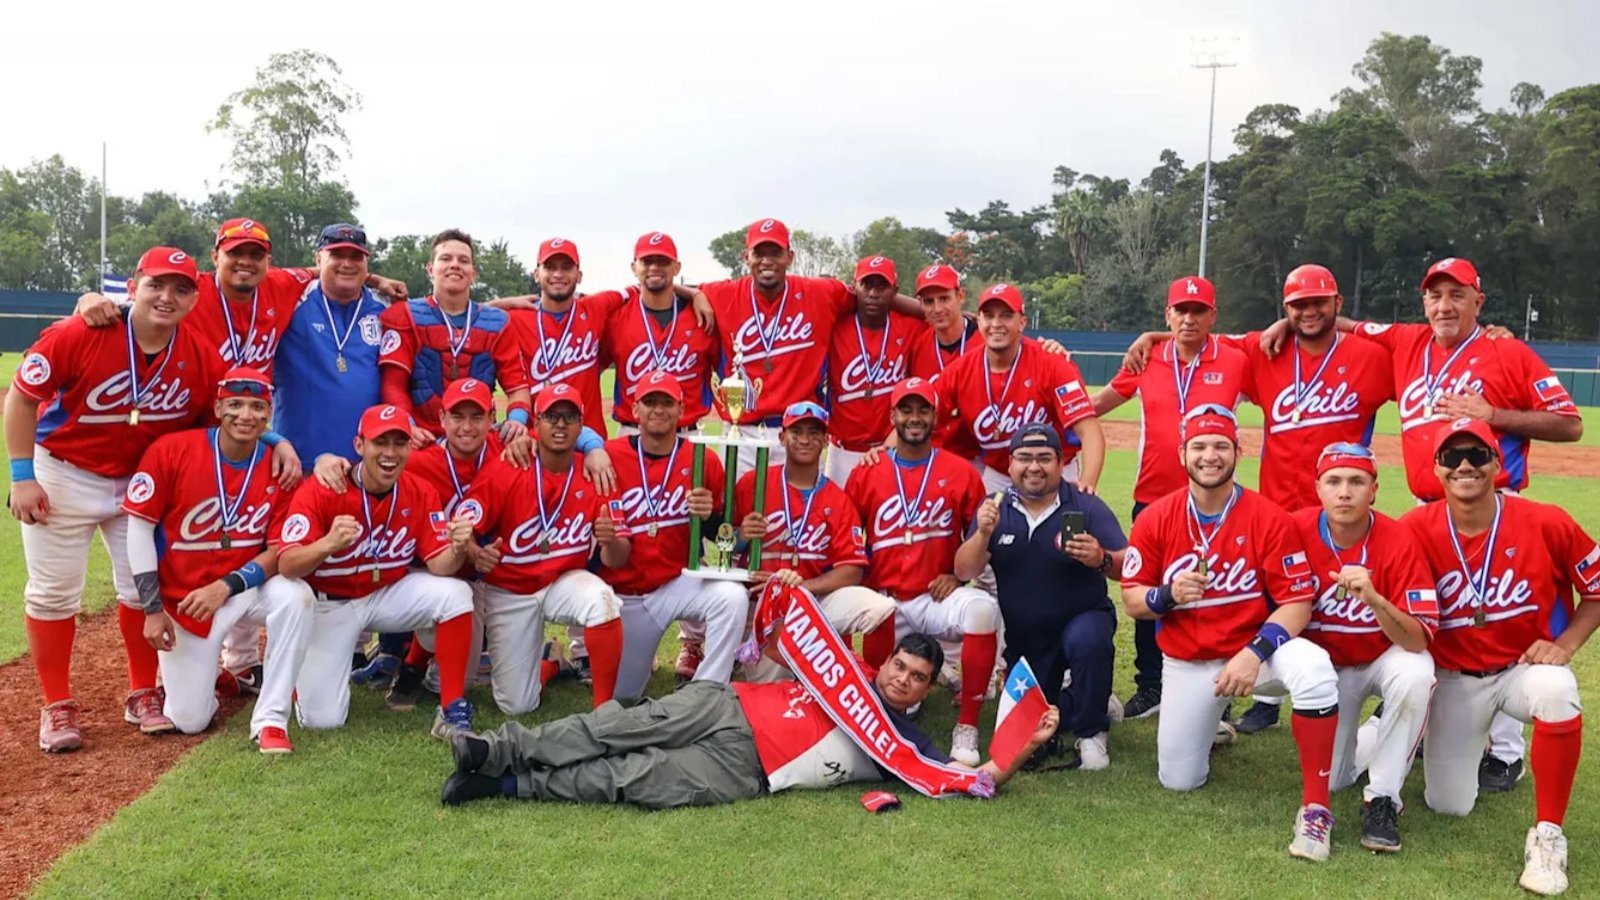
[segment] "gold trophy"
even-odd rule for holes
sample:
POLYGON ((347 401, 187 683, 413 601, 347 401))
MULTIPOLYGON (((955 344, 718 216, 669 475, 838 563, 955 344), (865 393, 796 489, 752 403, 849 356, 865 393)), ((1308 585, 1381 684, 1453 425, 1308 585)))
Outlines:
MULTIPOLYGON (((735 488, 738 478, 738 451, 741 446, 755 446, 755 470, 766 472, 772 441, 767 438, 763 424, 754 438, 742 434, 738 424, 747 409, 757 403, 762 387, 761 379, 749 380, 742 353, 736 353, 727 378, 719 379, 713 376, 712 390, 729 418, 724 436, 708 435, 703 424, 698 424, 692 437, 692 483, 695 488, 704 486, 704 460, 707 447, 721 447, 724 461, 723 508, 730 521, 725 521, 717 528, 713 548, 706 548, 702 539, 702 521, 691 516, 689 558, 684 574, 708 579, 748 581, 750 573, 761 569, 762 541, 750 542, 748 569, 735 568, 735 549, 737 545, 737 523, 731 520, 735 506, 735 488)), ((755 479, 754 511, 765 514, 765 477, 755 479)))

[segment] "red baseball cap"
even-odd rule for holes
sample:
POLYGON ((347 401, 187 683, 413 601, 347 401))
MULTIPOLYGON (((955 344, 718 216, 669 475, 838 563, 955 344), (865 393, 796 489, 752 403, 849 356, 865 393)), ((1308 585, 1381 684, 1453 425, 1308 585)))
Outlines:
POLYGON ((634 256, 635 261, 650 256, 663 256, 675 261, 679 260, 678 254, 675 243, 671 237, 660 231, 656 231, 641 236, 636 242, 634 256))
POLYGON ((792 404, 785 409, 782 419, 782 428, 788 428, 803 420, 812 419, 821 423, 826 430, 829 420, 828 412, 815 402, 803 401, 792 404))
POLYGON ((1466 259, 1452 257, 1437 261, 1428 269, 1421 283, 1421 288, 1425 291, 1431 282, 1438 278, 1445 277, 1481 292, 1481 279, 1474 265, 1466 259))
POLYGON ((1024 299, 1022 294, 1016 286, 1008 283, 997 283, 988 288, 980 295, 977 306, 980 310, 989 302, 998 300, 1015 312, 1021 314, 1024 309, 1024 299))
POLYGON ((229 369, 218 383, 217 400, 239 397, 264 397, 269 399, 275 387, 265 374, 258 369, 242 366, 236 366, 229 369))
POLYGON ((931 381, 918 377, 913 377, 898 383, 891 392, 890 401, 891 408, 897 407, 904 398, 913 396, 922 398, 931 406, 937 409, 937 394, 931 381))
POLYGON ((1464 434, 1471 435, 1500 457, 1500 447, 1491 427, 1484 420, 1462 417, 1450 422, 1436 432, 1432 453, 1435 457, 1453 437, 1464 434))
POLYGON ((1318 479, 1328 471, 1338 468, 1351 468, 1366 472, 1376 480, 1377 474, 1375 455, 1369 447, 1358 443, 1336 442, 1327 445, 1320 453, 1317 464, 1316 475, 1318 479))
POLYGON ((776 219, 769 218, 754 222, 748 227, 746 245, 747 249, 752 249, 762 243, 776 243, 785 251, 790 250, 790 237, 788 228, 784 223, 776 219))
POLYGON ((1182 435, 1185 442, 1197 437, 1213 435, 1227 437, 1233 444, 1238 445, 1238 430, 1237 419, 1230 410, 1217 404, 1203 404, 1191 410, 1185 415, 1182 425, 1182 435))
POLYGON ((492 412, 494 408, 491 389, 488 384, 474 378, 467 378, 454 381, 448 385, 443 395, 442 408, 447 411, 453 409, 461 403, 472 403, 485 412, 492 412))
POLYGON ((537 254, 536 265, 541 265, 551 257, 564 255, 571 259, 575 266, 580 265, 578 249, 574 243, 564 238, 550 238, 541 243, 537 254))
POLYGON ((1210 309, 1216 309, 1214 285, 1207 279, 1200 276, 1185 276, 1172 282, 1169 288, 1167 303, 1168 308, 1185 303, 1199 303, 1210 309))
POLYGON ((534 407, 535 415, 541 415, 556 405, 563 402, 569 403, 575 406, 581 415, 585 411, 579 392, 569 384, 562 382, 548 384, 535 396, 534 407))
POLYGON ((271 244, 267 229, 259 222, 246 218, 232 218, 222 223, 216 234, 215 248, 223 251, 247 243, 255 243, 270 252, 271 244))
POLYGON ((858 284, 866 277, 870 275, 876 275, 886 278, 891 285, 898 285, 897 271, 893 260, 885 256, 876 255, 861 258, 856 265, 854 279, 858 284))
POLYGON ((916 291, 919 295, 923 290, 932 287, 945 288, 951 290, 960 290, 960 276, 953 267, 942 264, 934 264, 923 269, 918 275, 916 285, 916 291))
POLYGON ((1283 286, 1283 302, 1286 304, 1303 299, 1337 296, 1339 292, 1336 281, 1331 271, 1321 265, 1307 264, 1296 268, 1289 273, 1283 286))
POLYGON ((675 376, 661 370, 652 370, 640 378, 633 387, 631 393, 636 400, 654 393, 666 394, 674 400, 680 402, 684 399, 681 385, 675 376))
POLYGON ((197 265, 192 257, 182 250, 171 247, 152 247, 142 255, 136 267, 136 274, 151 276, 176 274, 184 277, 197 286, 199 278, 197 265))
POLYGON ((374 440, 389 433, 398 431, 409 436, 414 425, 412 418, 407 412, 392 404, 381 404, 367 408, 361 417, 359 427, 359 435, 365 440, 374 440))

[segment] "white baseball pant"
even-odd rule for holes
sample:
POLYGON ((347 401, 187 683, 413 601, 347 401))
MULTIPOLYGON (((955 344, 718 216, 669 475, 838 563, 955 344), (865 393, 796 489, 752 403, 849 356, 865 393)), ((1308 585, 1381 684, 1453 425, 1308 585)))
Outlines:
MULTIPOLYGON (((311 633, 295 684, 297 717, 302 728, 333 728, 342 726, 348 716, 351 649, 362 631, 391 632, 413 631, 472 612, 472 594, 466 582, 414 570, 396 582, 364 597, 348 600, 315 599, 311 633)), ((309 592, 309 587, 297 580, 289 582, 309 592)))
MULTIPOLYGON (((854 586, 839 589, 819 599, 819 605, 825 617, 838 633, 845 636, 873 631, 895 612, 896 602, 868 588, 854 586)), ((743 666, 747 680, 753 682, 773 682, 792 678, 792 674, 782 665, 763 655, 757 663, 743 666)))
POLYGON ((1362 792, 1365 801, 1384 796, 1403 807, 1400 792, 1427 719, 1435 678, 1433 659, 1427 651, 1413 653, 1392 645, 1376 659, 1366 665, 1337 667, 1339 709, 1330 790, 1341 790, 1354 784, 1362 771, 1368 771, 1368 783, 1362 792), (1367 697, 1380 697, 1386 708, 1375 729, 1367 729, 1369 740, 1361 740, 1361 709, 1367 697))
POLYGON ((649 594, 618 596, 623 627, 624 643, 615 696, 621 700, 641 697, 649 679, 656 652, 668 626, 675 620, 688 620, 703 623, 705 631, 704 657, 693 679, 726 682, 730 679, 736 651, 745 634, 748 598, 744 583, 679 575, 649 594))
POLYGON ((1582 713, 1576 678, 1567 666, 1519 664, 1499 673, 1482 678, 1439 669, 1422 753, 1425 767, 1425 800, 1430 809, 1444 814, 1463 816, 1473 811, 1478 792, 1478 769, 1494 715, 1501 712, 1524 724, 1536 719, 1562 723, 1582 713))
POLYGON ((485 591, 483 611, 488 651, 492 660, 491 685, 496 705, 508 715, 521 715, 537 709, 541 700, 541 663, 546 621, 567 625, 599 625, 620 617, 619 605, 613 589, 597 576, 586 571, 568 571, 547 587, 532 594, 520 594, 489 586, 485 591))
MULTIPOLYGON (((737 449, 738 475, 756 468, 756 446, 742 445, 737 449)), ((773 443, 768 448, 768 465, 780 465, 786 461, 786 450, 777 440, 778 430, 769 426, 768 434, 773 443)), ((754 426, 741 426, 741 433, 747 437, 754 437, 759 433, 754 426)), ((720 491, 721 485, 706 485, 715 493, 720 491)), ((721 451, 720 447, 714 449, 721 451)), ((707 452, 712 452, 709 447, 707 452)))
MULTIPOLYGON (((924 593, 910 600, 894 603, 896 641, 913 632, 923 633, 943 641, 959 642, 966 634, 991 634, 997 631, 1001 618, 998 604, 994 598, 980 590, 968 587, 956 588, 944 601, 935 601, 929 593, 924 593)), ((838 593, 868 589, 858 587, 841 589, 838 593)))
POLYGON ((218 649, 230 628, 241 623, 250 624, 252 632, 264 626, 269 634, 269 653, 263 667, 263 681, 251 718, 251 737, 255 737, 264 726, 287 728, 296 675, 304 659, 312 620, 312 595, 302 582, 275 577, 256 589, 248 590, 228 599, 214 616, 209 634, 203 638, 175 625, 176 638, 172 650, 158 653, 161 676, 166 694, 164 713, 182 733, 193 734, 207 729, 218 708, 214 687, 218 671, 218 649))
POLYGON ((29 577, 23 592, 26 616, 45 621, 69 619, 80 612, 92 540, 97 529, 110 557, 116 596, 121 603, 138 609, 137 593, 127 555, 127 516, 121 507, 130 478, 113 479, 91 473, 55 457, 41 446, 34 446, 35 477, 47 495, 50 508, 46 525, 21 524, 23 556, 29 577))
POLYGON ((824 470, 827 478, 842 488, 847 482, 850 475, 859 464, 865 453, 848 450, 841 446, 830 442, 827 451, 824 470))
MULTIPOLYGON (((1157 739, 1159 780, 1164 787, 1183 792, 1201 787, 1208 778, 1212 742, 1223 711, 1232 698, 1215 696, 1215 679, 1227 660, 1182 660, 1164 656, 1161 702, 1157 739)), ((1296 708, 1322 710, 1339 703, 1338 679, 1326 650, 1303 638, 1295 638, 1280 646, 1268 661, 1261 664, 1254 691, 1274 695, 1291 694, 1296 708)))

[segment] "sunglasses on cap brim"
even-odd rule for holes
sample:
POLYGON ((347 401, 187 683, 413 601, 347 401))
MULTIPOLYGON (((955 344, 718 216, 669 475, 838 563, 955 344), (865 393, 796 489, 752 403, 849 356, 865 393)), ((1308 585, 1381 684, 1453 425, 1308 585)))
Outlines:
POLYGON ((234 394, 270 399, 273 390, 272 386, 252 381, 234 381, 232 382, 224 382, 221 387, 224 393, 234 394))
POLYGON ((1320 452, 1319 461, 1331 457, 1347 457, 1366 460, 1375 460, 1375 456, 1371 448, 1365 445, 1354 443, 1341 442, 1328 445, 1320 452))

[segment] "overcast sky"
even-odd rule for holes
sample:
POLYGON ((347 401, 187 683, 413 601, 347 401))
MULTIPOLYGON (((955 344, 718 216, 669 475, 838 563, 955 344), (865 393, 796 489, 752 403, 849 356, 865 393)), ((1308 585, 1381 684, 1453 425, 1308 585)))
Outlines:
POLYGON ((1221 70, 1217 101, 1217 156, 1227 156, 1232 128, 1258 103, 1286 102, 1310 111, 1353 82, 1349 69, 1380 31, 1427 35, 1446 48, 1484 60, 1482 103, 1498 109, 1518 81, 1536 82, 1549 93, 1600 80, 1600 4, 1593 0, 1260 2, 907 2, 709 3, 439 3, 177 3, 12 4, 0 73, 0 166, 19 167, 55 153, 88 172, 98 173, 100 141, 110 141, 109 188, 127 196, 158 188, 196 199, 221 180, 226 142, 203 127, 229 92, 245 86, 270 53, 307 46, 333 56, 366 103, 347 123, 351 156, 342 169, 360 204, 358 217, 374 236, 464 227, 480 239, 504 237, 527 263, 540 239, 559 234, 578 241, 589 290, 622 284, 636 235, 659 227, 676 236, 691 280, 721 275, 705 248, 710 237, 759 217, 778 216, 794 226, 842 236, 883 215, 944 229, 944 211, 1002 198, 1019 207, 1047 200, 1054 165, 1138 180, 1169 146, 1191 164, 1204 160, 1208 77, 1191 67, 1190 35, 1204 29, 1234 29, 1242 36, 1237 68, 1221 70))

